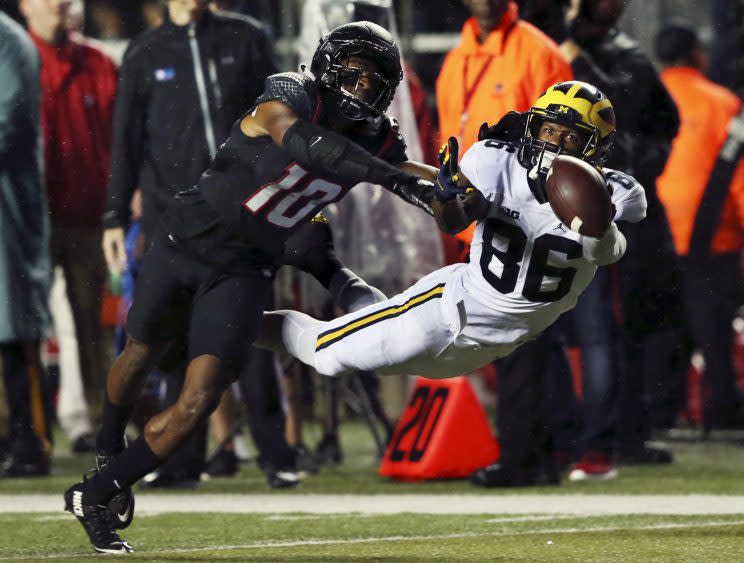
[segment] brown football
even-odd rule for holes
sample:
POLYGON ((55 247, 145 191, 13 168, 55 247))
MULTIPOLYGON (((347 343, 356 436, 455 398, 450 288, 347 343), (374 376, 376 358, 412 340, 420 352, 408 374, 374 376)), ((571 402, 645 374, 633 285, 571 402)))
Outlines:
POLYGON ((571 156, 559 155, 553 162, 545 183, 548 200, 553 211, 563 224, 582 235, 600 238, 610 226, 613 216, 613 210, 610 190, 604 177, 600 171, 585 161, 571 156))

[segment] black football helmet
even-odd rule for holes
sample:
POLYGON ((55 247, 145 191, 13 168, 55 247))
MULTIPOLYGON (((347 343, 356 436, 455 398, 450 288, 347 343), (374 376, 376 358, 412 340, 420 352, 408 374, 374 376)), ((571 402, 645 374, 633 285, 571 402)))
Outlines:
POLYGON ((314 54, 310 69, 320 87, 332 96, 338 111, 349 120, 359 121, 384 113, 392 100, 396 89, 403 77, 399 49, 391 34, 381 26, 368 21, 361 21, 341 25, 322 38, 314 54), (347 65, 348 57, 356 57, 373 62, 377 67, 379 72, 373 72, 347 65))

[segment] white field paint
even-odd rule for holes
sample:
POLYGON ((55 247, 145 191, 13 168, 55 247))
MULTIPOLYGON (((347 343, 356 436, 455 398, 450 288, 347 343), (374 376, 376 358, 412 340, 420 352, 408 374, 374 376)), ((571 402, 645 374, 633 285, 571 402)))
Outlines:
MULTIPOLYGON (((584 516, 635 514, 679 515, 744 514, 744 496, 704 495, 450 495, 358 495, 274 494, 242 495, 238 494, 168 495, 151 494, 137 494, 136 515, 170 513, 343 514, 357 513, 370 514, 482 514, 486 515, 557 514, 584 516)), ((0 495, 0 513, 61 513, 61 495, 0 495)))

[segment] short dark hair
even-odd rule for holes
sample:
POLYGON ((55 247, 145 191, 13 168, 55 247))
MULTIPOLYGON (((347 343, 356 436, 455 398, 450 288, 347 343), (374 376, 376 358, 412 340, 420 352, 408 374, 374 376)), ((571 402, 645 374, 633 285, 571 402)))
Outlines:
POLYGON ((700 46, 700 41, 696 29, 688 22, 684 20, 673 20, 659 29, 655 37, 655 51, 658 58, 662 63, 667 64, 688 60, 693 50, 700 46))

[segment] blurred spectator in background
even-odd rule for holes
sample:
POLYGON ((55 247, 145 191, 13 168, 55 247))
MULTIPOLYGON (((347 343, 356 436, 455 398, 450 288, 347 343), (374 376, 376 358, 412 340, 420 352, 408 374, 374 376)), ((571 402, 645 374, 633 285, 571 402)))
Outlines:
POLYGON ((142 7, 142 15, 145 25, 145 29, 151 29, 162 25, 163 21, 163 10, 161 0, 144 0, 142 7))
MULTIPOLYGON (((335 247, 340 259, 365 280, 389 294, 397 293, 442 264, 439 230, 431 218, 425 217, 393 194, 370 184, 362 184, 351 190, 347 196, 324 211, 333 227, 335 247)), ((393 3, 389 0, 306 0, 303 5, 299 46, 299 58, 302 63, 309 64, 321 37, 336 27, 354 21, 372 21, 389 30, 400 45, 393 3)), ((431 145, 422 140, 426 134, 426 119, 425 96, 413 85, 416 80, 403 60, 404 68, 403 78, 387 113, 394 118, 407 144, 406 153, 411 160, 428 161, 435 157, 431 145)), ((323 462, 337 463, 343 458, 338 433, 338 408, 344 382, 331 378, 323 381, 326 399, 323 434, 316 450, 316 459, 323 462)), ((359 397, 371 428, 377 421, 389 435, 390 425, 378 397, 376 375, 366 371, 345 378, 354 395, 359 397)), ((316 284, 303 283, 302 290, 304 308, 315 307, 318 317, 329 311, 326 292, 318 293, 316 284)), ((384 445, 384 437, 378 440, 384 445)))
MULTIPOLYGON (((136 37, 129 45, 122 64, 114 120, 112 171, 104 223, 103 245, 109 270, 120 272, 125 265, 124 228, 130 220, 130 206, 136 187, 142 195, 142 227, 144 239, 149 239, 156 228, 166 202, 172 194, 196 183, 235 121, 263 89, 265 77, 276 71, 273 51, 267 35, 257 22, 240 16, 209 11, 207 0, 169 0, 161 25, 136 37)), ((144 479, 151 486, 193 485, 200 477, 204 457, 205 433, 204 429, 194 434, 194 443, 184 446, 156 474, 144 479)), ((177 397, 182 379, 182 359, 175 349, 168 359, 164 377, 169 386, 168 397, 177 397)), ((220 474, 237 472, 237 463, 229 443, 227 458, 218 461, 220 474)), ((266 377, 275 378, 275 371, 269 354, 266 377)), ((161 400, 155 400, 158 409, 165 407, 161 400)))
POLYGON ((125 27, 124 14, 114 6, 107 2, 91 2, 89 8, 89 14, 90 22, 95 30, 98 38, 102 40, 113 40, 122 38, 126 35, 125 27))
MULTIPOLYGON (((101 225, 111 154, 111 126, 116 83, 116 67, 96 44, 68 30, 71 2, 67 0, 21 0, 20 7, 41 60, 41 85, 46 187, 52 228, 51 249, 53 264, 63 271, 75 329, 81 379, 89 414, 95 426, 100 420, 106 370, 113 358, 113 344, 110 333, 101 326, 101 315, 106 269, 100 243, 102 232, 101 225)), ((94 439, 90 423, 83 418, 73 427, 68 428, 75 452, 93 451, 94 439)), ((70 343, 66 338, 59 343, 70 343)))
POLYGON ((741 100, 731 91, 715 84, 706 78, 707 60, 696 31, 689 23, 678 21, 661 28, 655 38, 657 57, 664 66, 661 77, 678 106, 681 116, 681 129, 673 144, 669 160, 659 180, 659 195, 668 215, 677 252, 682 260, 685 302, 689 327, 695 344, 702 352, 705 362, 703 385, 703 430, 736 427, 744 422, 741 398, 736 386, 733 362, 733 342, 732 323, 737 307, 743 303, 741 250, 744 246, 744 167, 742 163, 744 132, 741 100))
POLYGON ((708 69, 708 76, 714 81, 734 91, 740 98, 744 97, 744 0, 711 0, 710 5, 712 36, 711 52, 710 56, 711 62, 708 69))
MULTIPOLYGON (((579 297, 576 307, 562 316, 552 329, 539 337, 532 353, 524 352, 523 365, 533 370, 546 369, 548 374, 535 373, 534 380, 544 382, 546 399, 546 417, 550 421, 556 460, 559 466, 565 466, 578 459, 577 469, 570 474, 572 479, 586 479, 598 476, 607 479, 617 475, 610 461, 614 453, 621 358, 620 328, 614 310, 614 298, 611 278, 616 265, 598 269, 588 288, 579 297), (566 354, 565 345, 580 349, 581 401, 574 394, 572 372, 566 354)), ((568 0, 523 0, 519 2, 521 17, 537 26, 559 44, 561 51, 571 65, 575 79, 590 83, 606 93, 612 102, 613 83, 568 34, 568 10, 571 4, 568 0)))
MULTIPOLYGON (((451 136, 458 138, 463 153, 476 141, 482 123, 496 124, 509 110, 526 111, 551 84, 571 79, 574 75, 555 42, 532 25, 519 19, 517 3, 505 0, 463 0, 471 15, 463 27, 460 45, 447 55, 437 81, 437 100, 439 113, 440 139, 443 144, 451 136)), ((499 413, 498 424, 502 447, 499 463, 477 470, 471 477, 472 483, 483 486, 526 486, 544 480, 539 451, 543 449, 544 433, 539 419, 518 414, 517 408, 526 407, 537 417, 542 407, 542 376, 547 356, 536 356, 534 351, 547 349, 550 330, 540 337, 536 345, 523 347, 497 363, 499 375, 499 413), (521 394, 520 389, 527 386, 539 392, 521 394)), ((462 261, 466 257, 474 226, 453 237, 442 236, 447 249, 446 262, 462 261)), ((553 473, 547 480, 555 482, 553 473)))
MULTIPOLYGON (((571 70, 555 43, 532 25, 520 20, 516 3, 508 0, 463 0, 472 15, 463 26, 460 44, 447 54, 439 75, 436 88, 441 143, 445 143, 450 136, 457 137, 463 154, 477 139, 481 123, 496 124, 509 110, 524 111, 552 84, 573 78, 571 70)), ((448 262, 461 261, 467 253, 467 247, 461 244, 459 248, 445 237, 448 262)), ((472 226, 456 236, 461 241, 469 245, 474 228, 472 226)))
POLYGON ((110 270, 121 269, 124 263, 123 242, 123 226, 127 224, 130 213, 129 205, 135 188, 141 188, 143 201, 143 225, 146 236, 151 234, 168 197, 180 189, 194 184, 210 161, 234 120, 262 91, 264 78, 275 71, 273 54, 265 33, 246 20, 224 14, 213 14, 207 8, 207 0, 169 0, 165 22, 159 27, 132 40, 123 60, 116 104, 112 172, 104 224, 104 248, 110 270))
MULTIPOLYGON (((620 225, 628 241, 628 251, 619 265, 619 287, 622 303, 624 338, 624 356, 617 426, 617 460, 628 463, 663 463, 671 461, 671 454, 665 450, 647 447, 645 443, 650 433, 649 415, 644 401, 647 387, 672 385, 685 375, 687 359, 681 348, 683 318, 679 268, 666 216, 656 193, 656 179, 662 172, 679 126, 677 109, 648 56, 641 51, 636 42, 619 31, 616 25, 625 7, 624 0, 574 0, 569 25, 569 35, 591 58, 611 82, 606 93, 617 111, 617 132, 615 148, 606 165, 634 176, 645 189, 648 202, 648 217, 639 223, 620 225)), ((583 470, 598 475, 612 471, 611 459, 587 451, 587 458, 580 461, 583 470)))
POLYGON ((0 141, 0 223, 3 227, 0 242, 0 352, 2 359, 2 371, 9 411, 8 453, 0 469, 0 475, 7 477, 22 477, 48 474, 51 451, 49 410, 45 395, 45 378, 40 359, 40 341, 45 337, 49 320, 48 297, 50 284, 49 233, 47 206, 42 183, 42 166, 39 94, 39 59, 33 44, 21 27, 0 11, 0 141))

